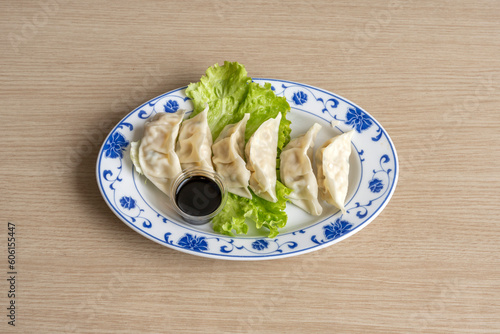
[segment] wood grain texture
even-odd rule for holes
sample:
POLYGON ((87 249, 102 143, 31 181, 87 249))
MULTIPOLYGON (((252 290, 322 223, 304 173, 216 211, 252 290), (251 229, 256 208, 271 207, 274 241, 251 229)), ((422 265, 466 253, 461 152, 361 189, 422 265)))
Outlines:
POLYGON ((500 1, 415 1, 338 1, 89 1, 49 0, 0 2, 0 100, 1 144, 1 259, 6 258, 7 221, 16 222, 18 243, 18 302, 16 329, 6 325, 7 285, 0 274, 1 332, 38 333, 387 333, 500 333, 500 134, 500 1), (333 246, 313 253, 281 260, 241 263, 206 259, 184 254, 154 243, 127 228, 106 206, 96 186, 94 167, 101 142, 114 124, 137 105, 162 93, 198 80, 208 66, 228 59, 244 63, 251 76, 294 80, 333 91, 360 105, 381 122, 395 143, 401 162, 400 180, 393 198, 381 215, 361 232, 333 246))

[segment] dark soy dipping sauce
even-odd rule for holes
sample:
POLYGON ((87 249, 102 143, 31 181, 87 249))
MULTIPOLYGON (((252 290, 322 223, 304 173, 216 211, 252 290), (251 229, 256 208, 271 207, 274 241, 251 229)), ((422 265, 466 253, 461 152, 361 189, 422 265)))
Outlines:
POLYGON ((222 201, 222 193, 217 183, 213 180, 204 176, 193 176, 186 179, 177 187, 175 195, 175 200, 179 208, 185 213, 192 216, 205 216, 210 214, 216 210, 220 205, 222 201))

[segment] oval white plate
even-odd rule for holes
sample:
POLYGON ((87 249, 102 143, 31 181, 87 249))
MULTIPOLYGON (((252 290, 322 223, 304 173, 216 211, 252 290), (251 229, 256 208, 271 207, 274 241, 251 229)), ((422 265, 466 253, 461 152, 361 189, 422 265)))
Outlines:
POLYGON ((302 254, 329 246, 354 234, 373 220, 387 204, 395 189, 399 171, 396 151, 388 134, 372 116, 348 100, 329 92, 307 85, 288 81, 271 79, 253 79, 259 83, 269 82, 278 96, 285 96, 291 107, 291 111, 287 116, 292 122, 292 138, 305 132, 315 122, 324 125, 317 138, 315 148, 319 147, 332 136, 354 129, 352 153, 350 157, 350 183, 346 203, 347 214, 344 214, 323 202, 324 212, 320 217, 313 217, 291 204, 287 203, 288 222, 277 237, 268 239, 265 232, 250 228, 247 236, 229 237, 214 233, 210 224, 194 226, 183 223, 170 207, 168 197, 134 171, 129 155, 130 142, 140 140, 146 120, 159 112, 174 112, 180 108, 192 111, 192 102, 184 95, 185 87, 168 92, 145 103, 130 113, 115 126, 106 139, 99 153, 96 170, 99 188, 106 202, 115 214, 131 228, 154 241, 174 249, 196 255, 214 258, 237 260, 261 260, 279 258, 302 254))

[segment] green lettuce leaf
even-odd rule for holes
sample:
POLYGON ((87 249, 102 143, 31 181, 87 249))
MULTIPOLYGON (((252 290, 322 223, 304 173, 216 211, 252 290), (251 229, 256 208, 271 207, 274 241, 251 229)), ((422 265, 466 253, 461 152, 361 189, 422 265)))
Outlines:
POLYGON ((253 207, 249 218, 255 222, 258 229, 264 227, 268 229, 269 233, 268 238, 276 237, 279 233, 278 229, 284 227, 287 222, 287 215, 285 211, 287 199, 288 195, 293 191, 277 180, 276 191, 278 201, 275 203, 265 200, 255 195, 251 200, 253 207))
POLYGON ((287 215, 285 211, 287 198, 292 190, 288 188, 278 181, 276 187, 278 201, 275 203, 267 201, 253 194, 253 198, 251 200, 233 194, 229 194, 226 204, 223 209, 212 221, 214 231, 226 235, 233 236, 236 234, 246 234, 248 230, 248 226, 244 221, 248 218, 255 222, 257 229, 264 227, 269 230, 269 238, 275 237, 279 233, 278 229, 284 227, 287 222, 287 215))
POLYGON ((233 236, 236 234, 246 234, 248 230, 248 226, 245 221, 248 216, 252 213, 252 205, 251 200, 229 193, 228 196, 227 201, 222 211, 213 218, 212 221, 214 231, 226 235, 233 236))
POLYGON ((248 92, 248 83, 251 82, 251 78, 247 76, 247 72, 243 65, 236 62, 229 62, 225 61, 223 66, 215 65, 207 69, 206 74, 196 83, 191 83, 186 90, 186 94, 193 101, 194 110, 191 117, 193 117, 205 109, 207 103, 209 107, 208 121, 214 141, 219 134, 226 125, 238 122, 243 116, 238 119, 238 115, 237 111, 240 105, 245 98, 248 92))
POLYGON ((250 113, 250 118, 246 126, 245 137, 247 141, 263 122, 278 115, 278 111, 282 113, 279 131, 278 149, 280 154, 283 147, 290 141, 291 123, 286 117, 290 107, 285 97, 277 97, 271 88, 271 84, 267 83, 263 86, 251 81, 244 66, 236 62, 229 62, 225 61, 223 66, 215 65, 207 69, 206 74, 196 83, 191 83, 186 90, 186 95, 192 100, 194 108, 191 118, 202 112, 207 103, 209 107, 208 121, 214 141, 226 125, 236 123, 242 119, 245 113, 250 113))
MULTIPOLYGON (((186 95, 192 100, 194 108, 191 118, 202 111, 209 104, 208 121, 214 141, 226 125, 236 123, 242 119, 245 113, 249 113, 250 117, 246 127, 245 138, 247 141, 265 120, 276 117, 281 111, 282 115, 279 130, 277 165, 279 169, 279 155, 282 149, 290 140, 291 122, 286 119, 286 114, 291 110, 286 98, 276 96, 269 83, 263 86, 251 81, 243 65, 236 62, 229 62, 225 61, 223 66, 215 65, 207 69, 206 74, 196 83, 191 83, 186 90, 186 95)), ((254 194, 251 200, 229 193, 227 202, 222 211, 212 220, 214 231, 225 235, 246 234, 249 228, 245 222, 247 218, 255 222, 257 228, 268 228, 270 238, 278 235, 278 228, 285 227, 287 220, 287 216, 285 212, 287 196, 292 191, 278 181, 276 189, 278 199, 277 203, 268 202, 254 194)), ((279 181, 279 170, 277 172, 279 181)))
POLYGON ((260 85, 252 81, 249 85, 248 94, 238 110, 238 119, 242 119, 245 113, 250 113, 250 118, 246 126, 245 139, 248 140, 253 133, 257 130, 262 123, 271 118, 275 118, 281 111, 282 117, 279 128, 278 151, 278 156, 282 149, 290 140, 290 134, 291 130, 290 126, 291 122, 286 117, 286 115, 290 109, 290 107, 285 97, 277 97, 271 88, 271 84, 267 83, 263 86, 260 85))

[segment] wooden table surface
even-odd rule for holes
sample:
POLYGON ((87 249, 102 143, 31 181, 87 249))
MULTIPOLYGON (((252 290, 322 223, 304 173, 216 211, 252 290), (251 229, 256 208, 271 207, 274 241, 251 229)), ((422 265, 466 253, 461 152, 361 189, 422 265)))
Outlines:
POLYGON ((227 1, 95 1, 44 0, 40 1, 2 1, 0 5, 0 99, 1 143, 0 258, 1 332, 36 333, 494 333, 500 333, 500 48, 500 1, 227 1), (397 149, 401 166, 400 179, 393 198, 380 216, 360 233, 320 251, 286 259, 258 262, 233 262, 196 257, 161 246, 137 234, 118 219, 105 204, 95 182, 95 161, 103 139, 116 122, 139 104, 162 93, 198 80, 208 66, 226 60, 243 62, 251 76, 294 80, 333 91, 365 108, 387 129, 397 149), (16 224, 16 328, 9 324, 7 222, 16 224))

